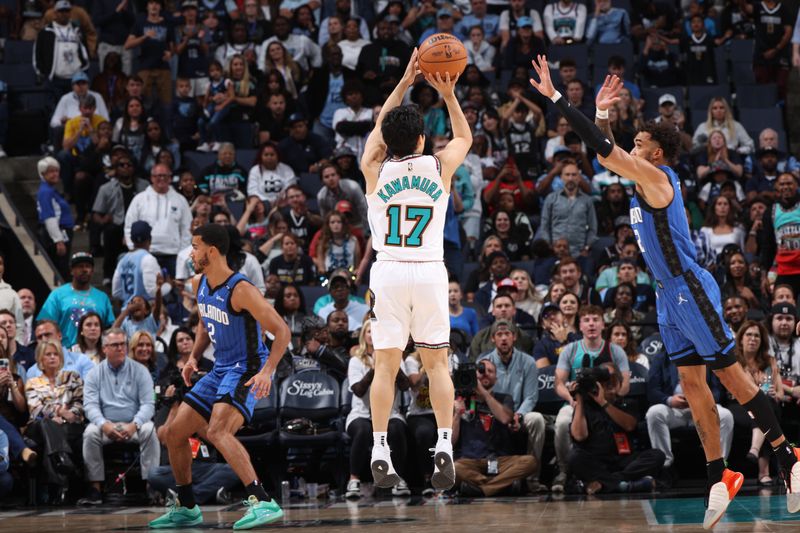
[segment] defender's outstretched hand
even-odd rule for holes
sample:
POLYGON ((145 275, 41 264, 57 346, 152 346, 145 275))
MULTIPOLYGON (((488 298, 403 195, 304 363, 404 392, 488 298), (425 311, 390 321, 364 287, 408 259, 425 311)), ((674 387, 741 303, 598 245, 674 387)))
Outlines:
POLYGON ((532 61, 532 65, 540 80, 539 82, 530 77, 530 84, 545 97, 551 98, 556 91, 550 76, 550 72, 546 56, 544 55, 537 55, 537 59, 532 61))
POLYGON ((408 64, 400 83, 406 85, 404 86, 409 87, 413 85, 417 75, 421 74, 418 63, 418 49, 414 48, 408 64))
POLYGON ((450 73, 445 71, 445 78, 443 79, 438 71, 435 76, 428 74, 425 75, 426 81, 436 90, 440 93, 443 98, 454 94, 455 87, 460 75, 451 80, 450 73))
POLYGON ((623 87, 623 83, 621 79, 615 75, 607 75, 596 97, 596 108, 599 110, 606 110, 616 104, 620 100, 619 95, 620 92, 623 87))

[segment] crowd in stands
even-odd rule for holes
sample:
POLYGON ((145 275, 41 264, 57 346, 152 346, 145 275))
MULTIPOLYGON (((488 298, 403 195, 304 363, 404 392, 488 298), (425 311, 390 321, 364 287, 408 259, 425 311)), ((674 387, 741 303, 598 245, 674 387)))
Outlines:
MULTIPOLYGON (((772 399, 791 441, 799 437, 800 339, 796 335, 797 297, 800 290, 800 163, 789 151, 782 116, 791 68, 800 66, 800 21, 795 4, 763 1, 29 0, 5 19, 11 36, 34 42, 34 67, 53 97, 49 153, 38 162, 40 240, 66 281, 39 303, 31 291, 0 282, 0 493, 10 491, 19 464, 38 465, 41 502, 59 503, 75 479, 85 479, 81 504, 104 502, 104 447, 113 443, 138 443, 142 477, 156 493, 170 486, 163 431, 185 389, 178 378, 193 345, 198 320, 192 285, 191 230, 206 223, 226 224, 232 241, 227 263, 245 274, 282 315, 293 332, 276 383, 299 372, 322 371, 339 382, 350 401, 340 429, 349 436, 348 499, 361 497, 371 428, 368 390, 374 375, 367 289, 373 257, 359 160, 379 107, 398 81, 414 48, 435 32, 452 32, 464 41, 470 61, 456 88, 475 141, 470 154, 454 174, 444 239, 450 275, 451 367, 476 373, 471 390, 460 390, 453 419, 459 491, 465 495, 577 490, 584 493, 649 491, 676 471, 670 431, 693 424, 676 369, 663 350, 651 350, 657 332, 655 282, 644 264, 628 213, 634 182, 606 171, 568 124, 528 83, 530 62, 539 53, 548 53, 557 88, 570 103, 593 118, 595 87, 609 72, 626 80, 621 101, 608 112, 617 144, 630 150, 637 128, 647 120, 674 124, 681 134, 680 156, 674 163, 700 263, 718 279, 726 321, 736 336, 737 360, 772 399), (579 387, 588 367, 603 387, 579 387), (75 249, 75 232, 88 232, 89 249, 75 249), (91 285, 102 256, 102 284, 91 285), (551 443, 556 470, 545 469, 551 443)), ((430 449, 436 437, 426 375, 411 338, 396 383, 399 392, 389 426, 389 442, 402 483, 392 491, 398 497, 410 494, 410 485, 432 494, 430 449)), ((709 383, 719 406, 725 457, 757 463, 759 484, 773 484, 765 437, 711 373, 709 383), (745 457, 729 457, 737 434, 747 441, 745 457)), ((237 479, 200 434, 194 442, 197 501, 223 501, 237 479)), ((438 96, 424 81, 417 83, 407 96, 424 114, 427 150, 435 152, 448 142, 449 120, 438 96)), ((199 364, 201 372, 213 366, 213 350, 199 364)), ((0 103, 0 144, 8 100, 0 103)))

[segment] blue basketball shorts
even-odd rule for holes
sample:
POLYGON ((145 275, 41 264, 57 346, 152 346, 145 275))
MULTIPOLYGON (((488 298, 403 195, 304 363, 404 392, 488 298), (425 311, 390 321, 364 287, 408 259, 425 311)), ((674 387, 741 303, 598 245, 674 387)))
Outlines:
POLYGON ((658 282, 657 294, 657 312, 660 331, 668 356, 677 366, 708 365, 713 369, 725 368, 736 362, 733 349, 735 343, 733 335, 723 317, 719 287, 711 274, 707 271, 698 267, 690 270, 680 276, 658 282))
POLYGON ((211 371, 200 379, 184 397, 184 401, 203 416, 206 420, 210 420, 214 403, 229 403, 239 410, 244 418, 245 423, 250 422, 257 399, 250 389, 244 385, 263 367, 267 357, 263 357, 258 365, 242 362, 222 367, 215 365, 211 371))

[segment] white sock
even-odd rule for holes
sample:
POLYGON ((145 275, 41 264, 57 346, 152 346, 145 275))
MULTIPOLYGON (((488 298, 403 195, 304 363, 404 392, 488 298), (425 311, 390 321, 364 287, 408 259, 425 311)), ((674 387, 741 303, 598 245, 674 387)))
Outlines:
POLYGON ((438 442, 447 441, 452 445, 451 437, 452 429, 450 428, 440 428, 437 430, 438 434, 438 442))
POLYGON ((388 432, 373 432, 373 446, 375 447, 379 446, 388 448, 388 432))

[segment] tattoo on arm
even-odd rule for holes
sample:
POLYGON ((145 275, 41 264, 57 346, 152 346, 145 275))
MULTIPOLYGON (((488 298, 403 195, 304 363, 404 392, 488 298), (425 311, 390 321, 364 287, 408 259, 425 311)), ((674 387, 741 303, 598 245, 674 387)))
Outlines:
POLYGON ((615 143, 614 136, 610 125, 610 121, 607 119, 602 119, 596 118, 595 121, 596 126, 600 129, 603 134, 608 138, 613 146, 615 143))

